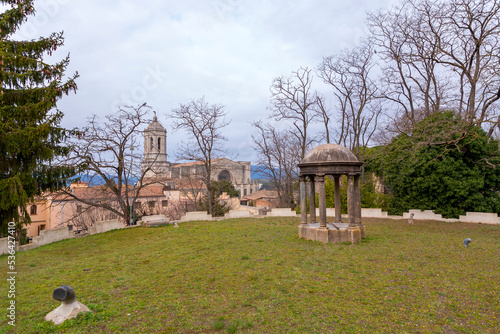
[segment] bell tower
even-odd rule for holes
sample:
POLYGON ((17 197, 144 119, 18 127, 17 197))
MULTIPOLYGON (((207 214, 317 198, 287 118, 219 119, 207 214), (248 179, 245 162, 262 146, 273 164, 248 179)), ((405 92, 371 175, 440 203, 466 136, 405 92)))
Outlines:
POLYGON ((142 170, 150 169, 146 173, 145 177, 153 177, 170 178, 170 164, 167 160, 166 147, 166 141, 167 133, 165 128, 159 123, 155 113, 153 120, 149 125, 144 132, 144 155, 142 163, 142 170))

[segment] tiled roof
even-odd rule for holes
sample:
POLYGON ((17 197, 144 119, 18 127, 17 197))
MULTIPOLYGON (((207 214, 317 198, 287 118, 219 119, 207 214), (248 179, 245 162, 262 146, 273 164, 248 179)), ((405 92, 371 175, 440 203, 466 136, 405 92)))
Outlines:
MULTIPOLYGON (((205 163, 201 161, 192 161, 194 162, 181 163, 177 164, 173 164, 172 167, 186 167, 198 165, 202 165, 205 163)), ((213 159, 210 161, 215 162, 219 160, 222 160, 222 158, 218 158, 220 159, 213 159)))
POLYGON ((270 199, 274 199, 278 198, 278 196, 277 191, 270 190, 266 190, 264 189, 251 194, 245 196, 241 198, 241 200, 246 201, 251 201, 260 199, 265 198, 270 199))

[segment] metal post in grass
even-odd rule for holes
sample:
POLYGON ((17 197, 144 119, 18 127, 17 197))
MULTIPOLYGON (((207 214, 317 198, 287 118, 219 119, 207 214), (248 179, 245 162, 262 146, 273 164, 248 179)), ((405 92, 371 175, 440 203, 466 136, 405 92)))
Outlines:
POLYGON ((471 243, 471 239, 470 238, 466 238, 464 241, 464 245, 467 249, 470 243, 471 243))
POLYGON ((55 324, 60 324, 69 319, 74 318, 80 313, 85 312, 90 312, 90 309, 85 305, 81 303, 76 299, 76 295, 74 291, 70 286, 66 285, 62 285, 55 289, 52 294, 53 298, 61 302, 61 305, 46 315, 45 320, 47 321, 51 321, 55 324))

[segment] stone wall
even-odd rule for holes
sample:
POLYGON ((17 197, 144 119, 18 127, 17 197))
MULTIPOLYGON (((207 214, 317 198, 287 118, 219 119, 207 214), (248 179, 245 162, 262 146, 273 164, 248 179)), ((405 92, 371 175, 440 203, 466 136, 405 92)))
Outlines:
POLYGON ((409 210, 409 212, 407 213, 403 213, 403 218, 405 219, 409 219, 412 213, 414 214, 413 219, 428 220, 443 220, 443 216, 439 214, 435 214, 433 210, 427 210, 423 211, 419 210, 409 210))
POLYGON ((273 208, 269 213, 268 211, 267 216, 278 217, 295 217, 297 216, 296 212, 289 208, 273 208))
MULTIPOLYGON (((18 251, 24 251, 29 250, 55 242, 73 238, 75 237, 75 234, 68 226, 47 230, 40 231, 40 235, 33 237, 32 242, 28 244, 22 245, 18 247, 18 251)), ((117 220, 111 220, 97 223, 89 229, 90 234, 101 233, 116 229, 120 229, 125 228, 125 225, 121 223, 117 220)), ((8 238, 2 238, 0 241, 0 255, 8 253, 8 238)))
POLYGON ((205 211, 194 211, 192 212, 187 212, 185 216, 181 218, 180 222, 197 221, 212 221, 213 219, 212 215, 209 214, 205 211))
POLYGON ((159 222, 169 222, 169 219, 164 215, 154 215, 150 216, 143 216, 141 219, 142 223, 159 222))
POLYGON ((40 235, 33 237, 32 243, 40 246, 70 238, 74 237, 74 233, 67 227, 54 228, 54 229, 40 231, 40 235))
POLYGON ((99 222, 95 223, 94 225, 89 228, 89 232, 91 235, 101 233, 107 232, 112 230, 125 228, 125 225, 122 223, 117 219, 113 220, 111 220, 99 222))
POLYGON ((460 221, 467 222, 475 223, 494 224, 500 224, 500 219, 497 214, 491 213, 490 213, 489 213, 467 212, 465 216, 460 216, 460 221))
POLYGON ((361 215, 362 217, 381 218, 386 218, 388 217, 388 213, 387 212, 383 212, 382 209, 378 208, 362 208, 361 211, 361 215))
POLYGON ((227 213, 226 213, 224 217, 225 219, 242 218, 254 217, 255 216, 254 213, 249 210, 231 210, 227 213))
POLYGON ((0 255, 7 254, 8 252, 8 238, 1 238, 0 241, 0 255))

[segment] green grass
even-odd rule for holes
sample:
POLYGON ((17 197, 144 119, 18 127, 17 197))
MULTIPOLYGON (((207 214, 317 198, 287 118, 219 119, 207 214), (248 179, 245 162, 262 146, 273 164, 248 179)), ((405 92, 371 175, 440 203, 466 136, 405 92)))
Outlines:
MULTIPOLYGON (((367 238, 358 245, 329 245, 299 239, 297 231, 298 220, 294 218, 268 218, 260 220, 240 219, 200 223, 182 223, 180 227, 134 228, 60 242, 17 254, 17 318, 15 331, 6 322, 7 284, 1 284, 0 306, 3 312, 0 332, 19 333, 498 333, 500 329, 500 226, 458 223, 420 222, 410 225, 403 221, 365 220, 367 238), (93 311, 57 326, 44 321, 45 315, 60 304, 51 298, 53 289, 65 283, 74 288, 78 299, 93 311), (470 247, 466 249, 461 242, 469 236, 472 240, 470 247)), ((1 256, 2 270, 6 274, 7 257, 1 256)))

